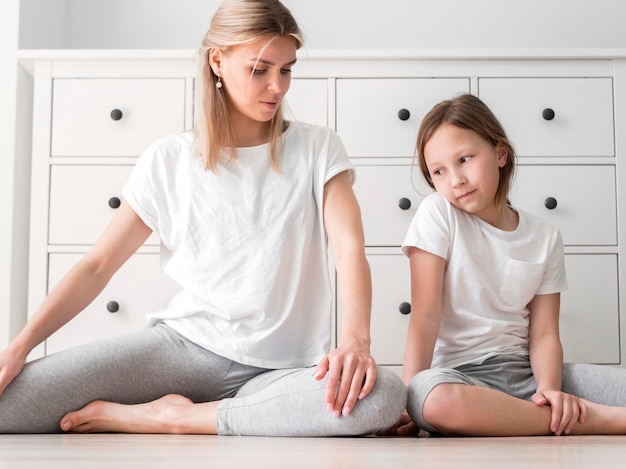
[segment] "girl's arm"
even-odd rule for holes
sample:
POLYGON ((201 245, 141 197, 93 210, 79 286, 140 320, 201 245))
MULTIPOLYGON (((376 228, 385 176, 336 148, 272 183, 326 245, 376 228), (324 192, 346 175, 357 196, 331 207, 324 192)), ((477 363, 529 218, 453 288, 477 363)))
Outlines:
POLYGON ((6 349, 0 352, 0 394, 21 370, 27 356, 32 349, 69 321, 88 305, 103 289, 111 277, 119 268, 143 243, 151 233, 151 229, 147 227, 127 203, 123 203, 117 211, 115 216, 101 237, 91 249, 62 279, 59 283, 46 297, 32 318, 6 349))
POLYGON ((403 367, 403 380, 407 385, 418 372, 430 368, 433 356, 434 347, 439 331, 442 312, 443 285, 445 266, 445 259, 417 248, 411 246, 409 253, 411 276, 411 312, 405 348, 403 367))
MULTIPOLYGON (((445 266, 445 259, 415 247, 411 247, 408 254, 410 263, 411 279, 411 310, 408 331, 406 341, 402 377, 404 382, 407 386, 412 378, 421 371, 430 368, 435 344, 439 331, 442 312, 443 285, 445 266)), ((384 434, 403 436, 417 434, 419 430, 406 411, 405 411, 396 424, 384 434)))
POLYGON ((336 416, 349 414, 356 403, 357 399, 362 399, 372 390, 376 376, 376 364, 370 353, 371 275, 369 265, 365 255, 364 237, 360 209, 352 188, 349 171, 343 171, 327 182, 324 189, 323 212, 325 228, 329 238, 337 271, 342 307, 342 317, 341 332, 337 348, 329 353, 318 365, 315 375, 317 379, 321 379, 328 374, 326 390, 326 407, 336 416))
POLYGON ((549 405, 552 409, 551 431, 557 435, 570 433, 576 422, 584 422, 586 415, 586 406, 582 400, 574 396, 561 392, 563 354, 559 331, 560 293, 543 295, 536 295, 529 305, 530 309, 529 350, 531 368, 537 384, 537 390, 533 398, 534 403, 541 406, 549 405))

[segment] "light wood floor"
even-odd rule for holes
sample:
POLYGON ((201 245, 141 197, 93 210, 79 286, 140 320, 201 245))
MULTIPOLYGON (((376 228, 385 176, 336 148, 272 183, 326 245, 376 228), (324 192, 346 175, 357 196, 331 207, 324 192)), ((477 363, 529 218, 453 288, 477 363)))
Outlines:
POLYGON ((560 437, 495 438, 280 438, 102 434, 98 435, 0 435, 0 469, 127 469, 132 468, 169 469, 218 468, 325 469, 344 468, 348 469, 461 468, 465 469, 560 468, 613 468, 626 466, 626 436, 612 437, 560 437))

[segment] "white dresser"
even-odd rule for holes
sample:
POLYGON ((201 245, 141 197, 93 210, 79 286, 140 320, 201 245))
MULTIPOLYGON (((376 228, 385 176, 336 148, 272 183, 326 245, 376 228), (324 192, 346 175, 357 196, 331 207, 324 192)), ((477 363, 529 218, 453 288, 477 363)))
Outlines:
MULTIPOLYGON (((626 357, 626 308, 620 308, 620 298, 625 298, 623 247, 626 210, 620 191, 626 181, 626 137, 626 51, 439 51, 305 51, 300 54, 288 100, 290 117, 331 126, 341 136, 358 172, 355 190, 361 204, 373 281, 372 352, 380 365, 401 366, 410 306, 408 262, 398 249, 421 197, 430 192, 411 163, 419 120, 437 102, 465 91, 480 96, 501 120, 518 153, 519 168, 511 196, 512 204, 553 221, 563 233, 570 289, 562 297, 561 327, 566 360, 621 365, 626 357)), ((193 51, 55 51, 23 54, 23 63, 34 73, 34 99, 29 305, 31 314, 49 290, 78 258, 93 244, 120 203, 122 187, 140 152, 158 136, 191 128, 193 116, 193 89, 196 70, 193 51)), ((178 289, 159 270, 158 239, 153 235, 88 309, 48 340, 33 356, 48 354, 86 341, 141 328, 144 314, 157 308, 178 289)))

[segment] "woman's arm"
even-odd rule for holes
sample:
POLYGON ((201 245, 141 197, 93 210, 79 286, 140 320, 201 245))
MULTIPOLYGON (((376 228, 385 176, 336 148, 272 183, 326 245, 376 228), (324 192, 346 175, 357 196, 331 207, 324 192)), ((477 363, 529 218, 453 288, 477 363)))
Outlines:
POLYGON ((576 422, 584 422, 586 415, 586 406, 583 401, 576 397, 561 392, 561 385, 563 362, 563 354, 559 331, 560 293, 544 295, 536 295, 529 305, 530 311, 529 352, 531 366, 537 385, 537 390, 533 398, 534 403, 541 406, 548 405, 552 407, 551 431, 557 435, 570 433, 576 422))
POLYGON ((358 399, 364 398, 372 389, 376 376, 376 364, 370 353, 371 277, 369 265, 365 256, 364 239, 360 209, 353 191, 349 171, 343 171, 328 181, 324 189, 323 212, 325 228, 329 238, 337 271, 342 307, 342 318, 341 331, 337 349, 330 352, 320 363, 316 371, 316 379, 321 379, 328 373, 326 400, 327 407, 336 416, 349 414, 358 399))
POLYGON ((36 346, 69 321, 93 301, 106 285, 111 277, 119 268, 141 245, 151 233, 151 229, 145 225, 128 204, 122 203, 115 216, 101 237, 91 249, 62 279, 59 283, 46 297, 32 318, 6 349, 0 352, 0 394, 21 370, 28 354, 36 346))

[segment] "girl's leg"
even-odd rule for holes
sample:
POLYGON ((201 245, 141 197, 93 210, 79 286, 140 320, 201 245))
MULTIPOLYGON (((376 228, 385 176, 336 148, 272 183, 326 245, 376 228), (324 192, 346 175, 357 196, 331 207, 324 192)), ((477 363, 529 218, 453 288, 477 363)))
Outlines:
MULTIPOLYGON (((409 387, 409 412, 416 421, 428 431, 457 436, 517 436, 550 435, 551 408, 547 406, 540 407, 531 402, 511 396, 503 392, 477 385, 468 378, 455 376, 456 370, 430 370, 421 373, 412 380, 409 387)), ((588 402, 588 413, 586 423, 575 425, 572 434, 626 434, 626 409, 606 406, 588 402)))
POLYGON ((224 379, 233 363, 209 352, 182 338, 168 327, 161 325, 127 336, 113 338, 46 357, 27 364, 21 374, 11 383, 0 397, 0 433, 45 433, 61 431, 60 421, 67 412, 82 408, 91 401, 102 400, 128 404, 147 402, 172 393, 184 395, 195 402, 211 401, 233 395, 241 384, 224 379))
POLYGON ((406 388, 399 377, 388 369, 379 368, 376 383, 371 393, 357 404, 349 415, 336 418, 326 409, 324 401, 326 380, 317 381, 314 377, 314 368, 277 370, 259 375, 243 386, 234 398, 224 400, 220 403, 217 416, 218 434, 231 435, 287 436, 351 436, 371 434, 387 429, 397 422, 406 404, 406 388))

